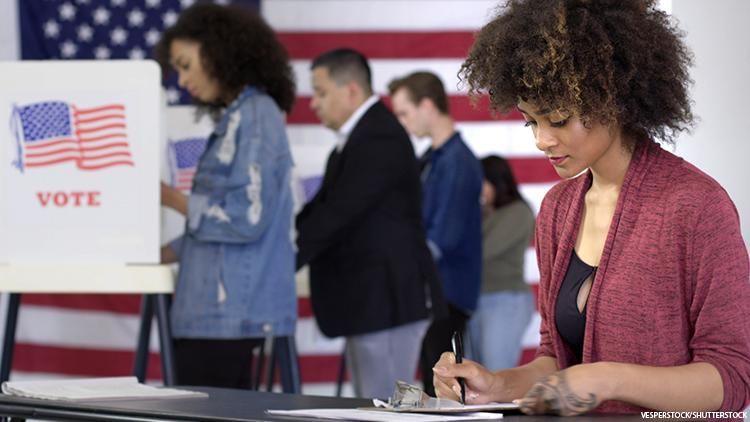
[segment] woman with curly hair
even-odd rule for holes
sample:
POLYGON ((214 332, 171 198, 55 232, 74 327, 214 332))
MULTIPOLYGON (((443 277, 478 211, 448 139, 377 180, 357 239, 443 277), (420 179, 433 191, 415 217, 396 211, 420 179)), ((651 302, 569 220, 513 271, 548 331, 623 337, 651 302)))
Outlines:
POLYGON ((495 19, 482 29, 461 71, 473 93, 487 92, 496 110, 519 109, 535 136, 536 144, 564 180, 551 189, 543 201, 537 221, 535 243, 540 273, 539 311, 541 316, 540 345, 535 359, 524 366, 492 373, 472 361, 456 364, 452 353, 444 353, 434 370, 438 396, 457 398, 458 378, 465 378, 467 403, 519 400, 523 412, 570 415, 588 412, 631 413, 642 409, 694 411, 740 411, 748 405, 750 394, 750 289, 748 254, 741 235, 737 211, 724 189, 700 170, 662 148, 656 141, 672 143, 677 133, 690 128, 693 121, 688 94, 690 55, 675 24, 649 0, 508 0, 495 19))
POLYGON ((181 384, 242 388, 250 387, 253 348, 261 346, 265 337, 293 335, 297 316, 294 274, 294 253, 290 235, 293 209, 290 175, 293 165, 285 129, 284 112, 290 111, 294 98, 294 81, 286 52, 268 25, 258 16, 243 10, 202 3, 186 9, 175 24, 165 32, 155 51, 165 73, 173 69, 179 74, 179 85, 188 90, 197 104, 210 108, 217 121, 197 168, 189 197, 162 183, 162 204, 187 216, 185 235, 162 249, 162 262, 179 262, 179 271, 170 320, 175 340, 177 382, 181 384))

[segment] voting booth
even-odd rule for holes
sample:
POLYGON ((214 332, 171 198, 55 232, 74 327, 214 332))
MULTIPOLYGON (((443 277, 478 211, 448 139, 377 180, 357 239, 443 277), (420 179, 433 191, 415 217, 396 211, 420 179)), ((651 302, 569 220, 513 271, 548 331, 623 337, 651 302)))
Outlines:
POLYGON ((3 175, 0 187, 0 263, 145 263, 159 263, 159 154, 161 130, 160 70, 152 61, 0 62, 0 118, 9 125, 0 134, 0 171, 3 175))
MULTIPOLYGON (((9 375, 20 293, 143 293, 146 298, 136 360, 146 358, 151 316, 156 312, 160 330, 161 351, 171 356, 166 302, 173 289, 173 276, 169 267, 160 265, 160 170, 164 135, 160 69, 154 61, 17 61, 0 63, 0 165, 0 291, 10 294, 0 377, 5 381, 9 375)), ((173 374, 172 368, 162 368, 166 383, 173 374)))

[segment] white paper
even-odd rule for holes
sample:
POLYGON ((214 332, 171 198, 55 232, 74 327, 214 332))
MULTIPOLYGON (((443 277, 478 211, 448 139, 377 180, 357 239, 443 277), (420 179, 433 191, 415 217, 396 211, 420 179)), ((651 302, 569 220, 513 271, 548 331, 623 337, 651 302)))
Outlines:
POLYGON ((8 395, 51 400, 87 401, 92 400, 141 399, 190 398, 204 398, 209 396, 205 393, 171 388, 162 388, 139 383, 136 377, 112 377, 110 378, 98 378, 30 381, 7 381, 2 383, 2 392, 8 395))
POLYGON ((446 415, 430 414, 408 413, 396 413, 379 410, 347 409, 301 409, 299 410, 267 410, 266 412, 271 415, 334 420, 366 421, 371 422, 433 422, 452 421, 475 420, 494 420, 503 418, 502 413, 486 413, 480 412, 446 415))
POLYGON ((402 413, 456 413, 479 412, 497 412, 505 410, 519 410, 518 404, 510 402, 506 403, 491 402, 486 404, 468 405, 464 405, 452 400, 437 398, 430 398, 420 407, 394 407, 387 403, 378 399, 373 399, 373 404, 375 408, 382 408, 383 411, 402 413))

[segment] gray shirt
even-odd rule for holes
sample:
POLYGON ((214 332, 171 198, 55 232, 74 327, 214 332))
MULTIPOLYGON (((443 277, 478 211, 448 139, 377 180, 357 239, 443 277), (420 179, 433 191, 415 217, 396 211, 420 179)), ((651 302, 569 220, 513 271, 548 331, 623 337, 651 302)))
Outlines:
POLYGON ((501 291, 525 291, 530 289, 524 279, 524 261, 525 253, 530 244, 534 229, 535 218, 533 212, 525 202, 518 200, 495 210, 491 210, 483 215, 482 227, 483 239, 483 263, 481 293, 487 293, 501 291))

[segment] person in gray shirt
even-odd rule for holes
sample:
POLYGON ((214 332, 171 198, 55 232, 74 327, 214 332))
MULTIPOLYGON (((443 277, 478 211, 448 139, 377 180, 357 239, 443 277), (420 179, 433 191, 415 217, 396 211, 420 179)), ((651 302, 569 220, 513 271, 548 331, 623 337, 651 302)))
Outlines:
POLYGON ((522 338, 534 312, 532 292, 524 279, 524 258, 534 232, 534 213, 521 196, 510 166, 506 160, 497 156, 489 156, 481 160, 484 176, 482 191, 482 220, 483 258, 481 292, 478 308, 470 320, 468 330, 468 347, 472 358, 491 370, 516 367, 522 350, 522 338))

